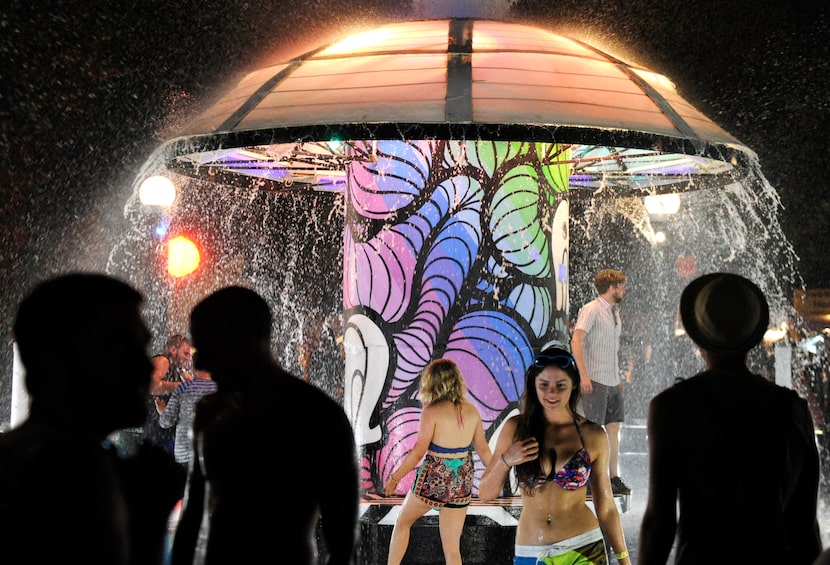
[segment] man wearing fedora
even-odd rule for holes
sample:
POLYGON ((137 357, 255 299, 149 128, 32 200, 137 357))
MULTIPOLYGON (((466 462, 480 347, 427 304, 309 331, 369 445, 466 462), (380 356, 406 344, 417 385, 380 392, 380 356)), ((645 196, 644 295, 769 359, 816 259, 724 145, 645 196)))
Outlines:
POLYGON ((713 272, 691 281, 681 294, 680 313, 687 335, 698 345, 707 369, 668 388, 651 400, 648 413, 649 475, 648 497, 640 532, 637 565, 665 564, 675 542, 675 564, 732 563, 810 565, 822 550, 817 517, 819 462, 812 421, 806 401, 791 389, 774 384, 746 368, 747 353, 761 341, 769 320, 769 308, 763 293, 754 283, 739 275, 713 272))

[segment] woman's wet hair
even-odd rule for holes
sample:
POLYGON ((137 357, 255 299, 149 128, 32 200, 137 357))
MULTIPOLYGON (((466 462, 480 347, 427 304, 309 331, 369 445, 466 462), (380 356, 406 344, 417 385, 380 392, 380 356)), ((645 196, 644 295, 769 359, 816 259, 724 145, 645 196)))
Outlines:
MULTIPOLYGON (((575 361, 570 351, 561 347, 555 346, 546 348, 535 356, 525 375, 525 390, 522 396, 521 405, 521 414, 514 439, 519 440, 533 437, 538 441, 540 446, 544 445, 544 439, 547 423, 542 406, 536 391, 535 379, 546 367, 553 366, 563 370, 570 378, 573 386, 568 400, 568 404, 575 418, 580 396, 580 377, 575 361)), ((536 483, 543 475, 541 467, 541 458, 516 466, 517 476, 521 476, 525 482, 536 483)), ((533 489, 524 489, 528 495, 533 495, 533 489)))

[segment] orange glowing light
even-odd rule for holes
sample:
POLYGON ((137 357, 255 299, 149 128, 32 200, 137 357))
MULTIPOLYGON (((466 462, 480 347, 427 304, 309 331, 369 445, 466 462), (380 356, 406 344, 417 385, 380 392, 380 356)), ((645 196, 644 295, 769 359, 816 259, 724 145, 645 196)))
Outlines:
POLYGON ((200 254, 198 248, 191 240, 184 236, 178 236, 168 241, 168 261, 167 270, 170 275, 177 278, 186 276, 194 272, 198 267, 200 263, 200 254))

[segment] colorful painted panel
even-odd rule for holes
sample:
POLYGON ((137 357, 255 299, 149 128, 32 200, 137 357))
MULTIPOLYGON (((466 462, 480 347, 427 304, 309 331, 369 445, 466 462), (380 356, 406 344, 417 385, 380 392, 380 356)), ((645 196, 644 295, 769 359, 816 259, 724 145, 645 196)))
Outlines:
MULTIPOLYGON (((422 140, 353 142, 348 169, 344 247, 344 291, 346 367, 345 407, 354 425, 362 457, 362 486, 366 492, 378 492, 386 477, 414 443, 421 406, 417 394, 420 372, 431 359, 451 357, 463 371, 471 399, 481 411, 488 439, 518 403, 524 387, 524 372, 534 352, 550 341, 568 342, 568 150, 552 143, 422 140)), ((412 473, 401 482, 401 489, 410 487, 412 473)))

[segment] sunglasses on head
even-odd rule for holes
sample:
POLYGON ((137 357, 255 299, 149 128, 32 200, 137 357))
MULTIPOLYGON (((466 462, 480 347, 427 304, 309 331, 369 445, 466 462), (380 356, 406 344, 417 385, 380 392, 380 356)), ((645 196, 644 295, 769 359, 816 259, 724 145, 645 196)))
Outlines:
POLYGON ((543 368, 549 366, 555 366, 562 369, 575 368, 575 363, 573 357, 569 355, 554 355, 552 356, 539 354, 534 357, 533 364, 534 368, 543 368))

